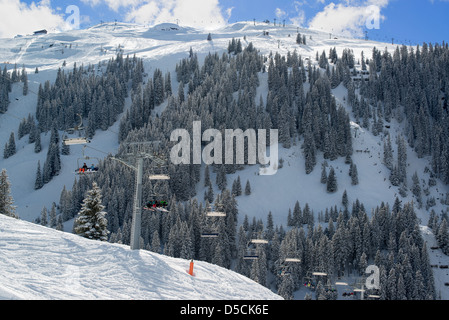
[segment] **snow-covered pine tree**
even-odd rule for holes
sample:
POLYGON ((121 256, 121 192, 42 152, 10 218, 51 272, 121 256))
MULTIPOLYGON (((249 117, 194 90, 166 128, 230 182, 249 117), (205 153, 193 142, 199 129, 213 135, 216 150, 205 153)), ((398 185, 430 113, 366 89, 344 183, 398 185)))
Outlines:
POLYGON ((34 151, 35 153, 39 153, 42 149, 41 142, 41 137, 40 130, 36 128, 36 131, 34 151))
POLYGON ((390 136, 388 133, 386 141, 384 141, 383 160, 384 163, 387 168, 391 170, 393 169, 393 153, 390 136))
POLYGON ((96 182, 93 182, 92 189, 87 192, 87 196, 83 201, 82 207, 75 221, 74 232, 83 237, 96 240, 107 241, 108 234, 106 214, 103 210, 101 191, 96 182))
POLYGON ((40 159, 38 162, 36 174, 35 184, 34 189, 37 190, 42 188, 44 184, 43 183, 41 168, 40 163, 40 159))
POLYGON ((327 192, 332 193, 337 191, 337 182, 335 174, 335 171, 333 167, 331 167, 327 180, 326 188, 327 192))
POLYGON ((16 153, 16 147, 14 135, 14 132, 11 132, 9 140, 9 142, 5 144, 4 153, 4 158, 6 159, 12 156, 16 153))
POLYGON ((294 285, 292 277, 289 274, 284 276, 283 277, 278 289, 278 295, 282 296, 285 300, 293 300, 294 296, 293 298, 294 285))
POLYGON ((412 191, 413 195, 415 196, 418 203, 418 204, 420 208, 422 204, 421 189, 419 178, 417 173, 416 170, 412 177, 413 184, 412 191))
POLYGON ((56 203, 54 202, 53 201, 52 206, 49 215, 50 221, 49 219, 50 226, 51 228, 55 228, 57 225, 57 220, 56 203))
POLYGON ((351 184, 354 185, 358 185, 359 182, 358 177, 358 173, 356 164, 351 164, 352 168, 351 173, 351 184))
POLYGON ((48 211, 46 207, 44 206, 41 211, 40 220, 40 224, 43 226, 47 226, 48 222, 48 211))
POLYGON ((14 201, 12 195, 11 197, 10 182, 7 173, 6 169, 3 169, 0 174, 0 214, 4 214, 4 215, 16 218, 18 218, 18 217, 15 211, 15 206, 13 205, 14 201))
POLYGON ((321 178, 320 182, 323 184, 326 184, 327 182, 327 174, 326 167, 323 163, 322 168, 321 174, 321 178))
POLYGON ((23 83, 23 94, 25 97, 28 93, 28 78, 27 73, 25 68, 24 66, 22 72, 21 76, 21 80, 23 83))
POLYGON ((435 232, 438 243, 444 254, 448 255, 449 253, 449 237, 448 224, 446 219, 443 219, 439 226, 438 230, 435 232))
POLYGON ((251 193, 251 188, 249 180, 247 180, 245 187, 245 195, 250 195, 251 193))

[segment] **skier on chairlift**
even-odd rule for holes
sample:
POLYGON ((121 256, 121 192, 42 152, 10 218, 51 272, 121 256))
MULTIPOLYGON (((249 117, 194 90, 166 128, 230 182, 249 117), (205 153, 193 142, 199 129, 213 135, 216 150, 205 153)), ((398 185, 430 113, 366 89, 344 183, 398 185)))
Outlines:
POLYGON ((80 173, 82 173, 86 172, 88 168, 85 162, 82 167, 79 169, 80 173))

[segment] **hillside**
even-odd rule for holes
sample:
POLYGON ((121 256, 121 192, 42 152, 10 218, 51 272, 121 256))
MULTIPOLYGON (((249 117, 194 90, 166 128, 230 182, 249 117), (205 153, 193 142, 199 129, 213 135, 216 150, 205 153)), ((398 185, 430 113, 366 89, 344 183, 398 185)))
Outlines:
MULTIPOLYGON (((22 96, 22 84, 14 84, 7 115, 0 117, 0 142, 7 143, 11 131, 16 131, 22 119, 35 112, 39 85, 48 80, 55 81, 57 69, 71 71, 75 63, 79 65, 97 64, 114 57, 121 49, 125 55, 141 57, 144 61, 145 72, 151 74, 157 68, 174 76, 176 63, 187 56, 191 47, 197 53, 200 61, 210 52, 225 53, 230 39, 246 36, 245 44, 251 42, 264 56, 276 52, 284 55, 295 50, 305 59, 313 60, 316 52, 328 51, 330 47, 336 47, 339 52, 349 47, 353 49, 356 57, 360 56, 361 51, 370 52, 374 46, 395 49, 392 45, 356 39, 329 39, 329 34, 302 29, 298 29, 312 39, 306 45, 299 45, 294 42, 297 28, 292 26, 280 27, 268 26, 264 24, 254 26, 250 23, 236 23, 214 33, 212 42, 206 41, 207 33, 194 29, 167 30, 159 26, 148 29, 135 25, 121 25, 107 24, 84 30, 79 30, 36 37, 29 36, 16 39, 1 39, 0 54, 3 60, 9 62, 8 69, 12 68, 15 62, 19 68, 24 65, 28 74, 30 93, 26 96, 22 96), (263 30, 269 30, 269 36, 263 36, 263 30), (39 73, 34 73, 35 67, 39 67, 39 73)), ((82 146, 72 146, 71 155, 62 157, 62 171, 44 189, 33 191, 37 161, 43 165, 48 148, 49 134, 42 135, 42 151, 38 155, 34 154, 32 145, 28 145, 25 140, 16 141, 18 153, 14 157, 0 160, 1 166, 7 168, 12 185, 12 191, 21 218, 31 221, 38 217, 43 206, 50 207, 52 202, 58 203, 61 191, 64 185, 70 189, 75 176, 73 172, 77 165, 77 160, 83 157, 82 146)), ((264 207, 261 217, 265 217, 269 210, 278 211, 275 216, 277 225, 285 223, 288 209, 292 207, 297 199, 304 203, 306 198, 311 200, 310 205, 317 205, 316 210, 321 210, 336 202, 342 195, 331 195, 332 199, 325 203, 313 196, 298 192, 290 197, 282 196, 282 200, 274 205, 273 199, 280 198, 275 195, 271 197, 258 192, 261 197, 250 197, 256 201, 241 203, 246 212, 246 205, 253 208, 255 212, 264 207)), ((98 130, 85 154, 91 157, 103 159, 108 153, 116 154, 118 147, 118 122, 106 131, 98 130)), ((286 153, 285 157, 293 156, 295 164, 293 170, 299 170, 294 174, 285 174, 291 178, 301 175, 298 179, 284 181, 284 184, 292 186, 291 190, 301 190, 312 181, 319 181, 319 170, 313 171, 317 176, 305 176, 301 170, 303 158, 295 156, 301 153, 298 146, 288 150, 279 151, 286 153)), ((280 171, 278 175, 265 177, 261 183, 268 186, 272 184, 271 179, 281 179, 280 171)), ((264 99, 267 91, 266 83, 261 82, 258 92, 264 99)), ((336 92, 339 102, 343 103, 344 90, 336 92)), ((378 205, 378 199, 386 200, 383 195, 375 198, 372 205, 378 205)), ((244 170, 252 178, 254 169, 244 170)), ((173 92, 177 92, 178 84, 173 81, 173 92)), ((376 175, 381 183, 381 175, 376 175)), ((267 76, 261 73, 261 79, 267 76)), ((375 185, 370 182, 367 187, 375 185)), ((127 106, 131 103, 128 97, 127 106)), ((372 194, 364 193, 371 198, 372 194)), ((366 143, 360 139, 360 144, 366 143)), ((234 177, 227 179, 231 182, 234 177)), ((198 193, 201 197, 203 192, 198 193)))
MULTIPOLYGON (((0 220, 0 247, 16 270, 33 267, 37 258, 26 254, 48 246, 52 249, 46 253, 50 263, 42 263, 36 272, 45 278, 33 284, 34 277, 26 278, 27 271, 16 275, 11 271, 0 297, 26 299, 43 298, 80 298, 77 290, 60 291, 61 282, 53 286, 48 267, 56 267, 58 281, 65 281, 64 275, 78 269, 84 298, 127 299, 275 299, 274 290, 263 289, 244 277, 204 262, 196 262, 198 277, 191 278, 184 274, 189 261, 161 256, 148 251, 132 252, 126 246, 87 241, 71 235, 73 220, 64 221, 64 233, 25 223, 39 218, 43 207, 50 209, 53 202, 58 205, 63 187, 70 189, 78 177, 73 172, 86 155, 97 161, 117 152, 120 122, 132 107, 131 97, 126 97, 125 110, 107 130, 97 130, 90 144, 83 150, 82 146, 71 146, 70 155, 61 155, 61 172, 40 190, 34 190, 37 162, 43 165, 49 148, 50 132, 42 133, 42 151, 35 154, 33 144, 28 144, 26 137, 16 141, 17 153, 8 159, 0 158, 0 167, 7 169, 18 214, 22 221, 13 227, 11 219, 0 220), (134 286, 117 291, 121 283, 133 281, 139 289, 137 296, 133 295, 134 286), (117 265, 123 277, 116 278, 107 267, 112 263, 117 265), (212 283, 221 282, 221 273, 226 280, 217 290, 207 287, 212 283), (158 290, 147 289, 153 283, 158 283, 158 290), (98 274, 107 274, 106 278, 95 279, 98 274), (94 266, 94 273, 82 272, 94 266), (21 282, 20 289, 12 289, 21 282), (97 287, 105 288, 99 294, 97 287)), ((351 48, 357 61, 363 52, 366 57, 370 57, 374 47, 394 53, 396 45, 356 39, 329 37, 329 34, 290 26, 283 27, 242 21, 213 32, 211 41, 207 41, 208 32, 169 24, 163 24, 148 28, 131 24, 104 24, 85 30, 79 30, 36 37, 28 36, 15 39, 0 39, 0 57, 10 71, 14 64, 27 69, 29 84, 29 95, 22 96, 22 83, 13 83, 8 111, 0 116, 0 145, 6 145, 12 131, 16 133, 22 119, 36 112, 38 86, 48 80, 53 83, 59 68, 68 73, 76 66, 93 64, 98 76, 102 74, 108 61, 116 57, 117 53, 142 58, 145 72, 144 82, 148 82, 156 68, 172 75, 172 92, 177 93, 179 84, 176 80, 176 64, 188 57, 191 48, 202 64, 210 53, 227 54, 228 43, 234 38, 240 38, 245 49, 250 42, 266 58, 278 53, 284 57, 296 50, 306 64, 317 66, 316 55, 335 47, 340 57, 345 49, 351 48), (297 44, 295 39, 298 32, 306 36, 308 44, 297 44)), ((406 146, 408 191, 406 196, 399 196, 400 187, 390 184, 390 171, 383 162, 384 143, 387 132, 393 142, 395 157, 397 152, 395 141, 408 130, 407 124, 394 118, 382 128, 382 133, 377 135, 360 125, 360 119, 355 119, 348 98, 348 90, 341 84, 330 90, 337 104, 349 113, 353 152, 352 160, 357 166, 359 183, 354 186, 348 173, 349 166, 343 156, 331 161, 318 152, 314 170, 308 174, 304 173, 305 161, 302 137, 294 137, 290 148, 279 147, 279 157, 285 161, 275 176, 258 176, 259 166, 250 166, 227 175, 228 189, 239 176, 243 187, 248 180, 251 185, 251 195, 236 196, 238 211, 238 229, 245 221, 266 220, 271 211, 275 226, 286 228, 288 215, 298 201, 302 208, 307 203, 315 214, 315 227, 319 223, 326 227, 327 223, 320 221, 324 211, 335 206, 342 211, 342 194, 347 191, 349 207, 358 200, 362 203, 369 216, 383 203, 393 206, 396 198, 400 198, 402 204, 417 202, 411 190, 413 172, 418 174, 422 190, 426 190, 422 208, 414 207, 423 237, 427 244, 431 264, 446 265, 447 257, 438 250, 430 250, 437 243, 427 227, 430 210, 425 204, 430 197, 437 200, 431 208, 438 214, 447 212, 448 206, 442 202, 449 190, 448 186, 439 179, 430 187, 430 156, 418 157, 410 145, 406 146), (326 192, 326 185, 320 182, 321 166, 325 161, 334 168, 339 188, 335 193, 326 192)), ((448 299, 448 287, 443 284, 449 280, 446 270, 435 270, 436 296, 442 299, 448 299)), ((258 72, 260 83, 256 92, 256 104, 261 96, 265 104, 269 90, 268 72, 258 72)), ((200 171, 201 176, 195 188, 197 201, 204 202, 204 163, 200 171)), ((168 108, 166 101, 155 108, 153 115, 168 108)), ((295 299, 303 299, 306 291, 302 288, 294 294, 295 299)), ((213 184, 214 195, 220 194, 219 187, 213 184)), ((211 172, 211 181, 216 181, 216 172, 211 172)), ((304 85, 306 91, 310 85, 307 81, 304 85)))

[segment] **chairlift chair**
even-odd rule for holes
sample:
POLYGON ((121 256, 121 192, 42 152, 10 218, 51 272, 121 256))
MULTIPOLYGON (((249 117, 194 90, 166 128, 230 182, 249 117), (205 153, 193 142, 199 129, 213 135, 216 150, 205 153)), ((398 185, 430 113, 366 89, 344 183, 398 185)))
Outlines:
POLYGON ((310 272, 307 272, 306 276, 303 278, 303 282, 305 287, 311 290, 314 290, 316 285, 315 286, 315 281, 310 272))
POLYGON ((243 257, 244 260, 255 260, 259 259, 259 258, 258 254, 257 254, 255 249, 247 249, 247 250, 243 257))
POLYGON ((151 193, 149 198, 150 198, 143 207, 144 211, 145 210, 156 212, 157 211, 167 213, 170 211, 166 209, 168 205, 167 197, 162 194, 156 192, 155 186, 153 184, 151 193))
POLYGON ((154 170, 154 171, 149 177, 150 180, 170 180, 170 176, 168 174, 165 169, 166 167, 167 166, 158 165, 154 170))
POLYGON ((207 210, 206 215, 209 217, 225 217, 226 215, 226 214, 223 209, 223 207, 220 203, 220 205, 217 205, 216 208, 213 208, 210 204, 207 208, 207 210))
POLYGON ((290 275, 291 273, 291 271, 289 267, 287 266, 282 266, 281 270, 280 271, 280 275, 283 276, 290 275))
POLYGON ((309 289, 313 290, 316 288, 317 278, 318 277, 327 277, 327 273, 323 272, 317 272, 307 271, 307 273, 305 277, 304 278, 304 286, 308 287, 309 289))
POLYGON ((80 175, 89 174, 94 174, 98 172, 98 163, 100 162, 99 158, 95 157, 85 156, 84 154, 84 150, 85 146, 84 145, 83 152, 83 157, 77 159, 77 165, 76 174, 80 175), (91 159, 95 159, 95 162, 97 165, 92 164, 92 166, 87 166, 86 162, 84 161, 89 160, 93 160, 91 159), (84 162, 85 166, 80 165, 80 162, 84 162))
POLYGON ((210 230, 208 231, 202 232, 201 234, 201 238, 218 238, 219 234, 218 231, 210 230))
POLYGON ((159 201, 160 200, 149 200, 143 208, 144 210, 153 211, 153 212, 157 211, 167 213, 169 212, 166 208, 168 204, 167 205, 167 201, 163 200, 159 201))
POLYGON ((268 240, 262 239, 251 239, 250 242, 254 244, 268 244, 268 240))
POLYGON ((218 228, 215 226, 207 225, 204 230, 203 230, 201 234, 201 238, 218 238, 219 234, 218 228))
POLYGON ((207 220, 212 217, 213 217, 217 218, 226 216, 226 214, 222 215, 224 214, 221 212, 214 212, 210 211, 212 212, 206 212, 206 222, 207 226, 206 226, 204 231, 201 233, 201 237, 204 238, 217 238, 219 235, 218 227, 217 226, 213 226, 210 222, 208 224, 207 220))
POLYGON ((76 126, 73 128, 66 129, 63 135, 63 143, 68 146, 71 145, 81 145, 85 144, 90 143, 90 140, 86 137, 85 133, 85 129, 83 126, 83 120, 81 114, 76 114, 78 115, 80 119, 80 123, 76 126), (69 138, 68 135, 74 134, 76 132, 82 132, 80 131, 84 131, 84 136, 74 137, 69 138))
POLYGON ((282 276, 291 274, 291 263, 298 263, 302 261, 298 258, 294 258, 290 257, 291 258, 285 258, 283 264, 282 263, 281 268, 280 275, 282 276))

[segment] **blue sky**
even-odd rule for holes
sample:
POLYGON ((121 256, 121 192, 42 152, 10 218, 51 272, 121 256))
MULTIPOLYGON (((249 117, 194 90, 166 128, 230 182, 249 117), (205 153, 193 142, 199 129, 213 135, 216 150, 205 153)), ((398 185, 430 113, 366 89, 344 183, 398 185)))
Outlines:
POLYGON ((344 35, 364 37, 366 31, 370 39, 390 42, 394 38, 395 43, 415 44, 425 42, 449 42, 449 0, 295 0, 166 0, 162 1, 150 0, 73 0, 69 1, 55 0, 0 0, 0 11, 10 13, 0 23, 0 37, 8 37, 29 32, 39 28, 56 29, 73 22, 75 11, 65 11, 71 6, 79 9, 79 27, 84 28, 97 24, 103 21, 113 21, 132 22, 151 25, 163 22, 178 22, 182 25, 189 25, 208 28, 213 28, 228 23, 245 20, 265 20, 282 22, 344 35))

